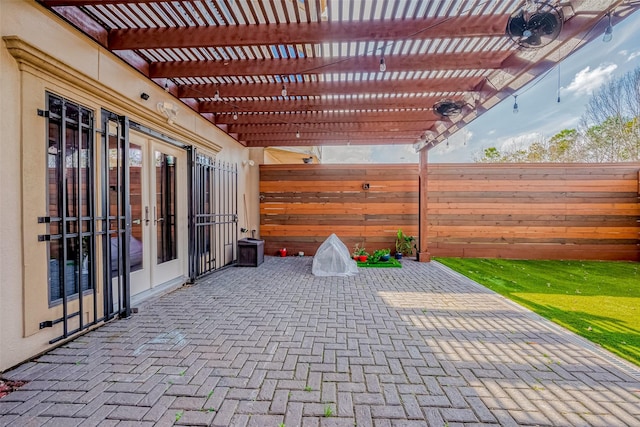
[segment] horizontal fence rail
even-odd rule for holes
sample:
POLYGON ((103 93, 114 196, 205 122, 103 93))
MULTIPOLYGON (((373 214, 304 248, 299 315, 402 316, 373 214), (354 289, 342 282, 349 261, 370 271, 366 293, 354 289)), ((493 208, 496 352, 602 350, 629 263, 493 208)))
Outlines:
MULTIPOLYGON (((530 259, 571 259, 640 260, 640 164, 428 164, 427 207, 429 253, 433 256, 486 257, 530 259)), ((394 250, 396 230, 401 229, 407 234, 418 236, 418 165, 307 165, 262 165, 260 171, 261 213, 261 234, 265 241, 265 254, 275 254, 283 246, 291 253, 304 252, 311 256, 330 233, 336 233, 351 251, 356 242, 371 252, 382 247, 394 250)))

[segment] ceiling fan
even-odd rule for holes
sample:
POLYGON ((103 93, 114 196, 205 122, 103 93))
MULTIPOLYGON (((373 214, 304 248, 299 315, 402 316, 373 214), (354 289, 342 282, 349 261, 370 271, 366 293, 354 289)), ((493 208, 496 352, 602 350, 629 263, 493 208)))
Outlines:
POLYGON ((528 0, 523 3, 521 7, 511 15, 507 24, 506 33, 513 41, 523 48, 534 49, 540 48, 547 45, 557 38, 562 29, 564 18, 562 10, 548 2, 540 2, 532 0, 528 0))

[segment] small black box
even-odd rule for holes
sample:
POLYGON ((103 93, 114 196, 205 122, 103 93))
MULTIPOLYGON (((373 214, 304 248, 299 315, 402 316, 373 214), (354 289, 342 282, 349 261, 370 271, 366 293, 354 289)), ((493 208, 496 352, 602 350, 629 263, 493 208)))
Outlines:
POLYGON ((263 263, 264 259, 264 240, 249 238, 245 238, 238 240, 238 261, 237 265, 240 266, 256 267, 263 263))

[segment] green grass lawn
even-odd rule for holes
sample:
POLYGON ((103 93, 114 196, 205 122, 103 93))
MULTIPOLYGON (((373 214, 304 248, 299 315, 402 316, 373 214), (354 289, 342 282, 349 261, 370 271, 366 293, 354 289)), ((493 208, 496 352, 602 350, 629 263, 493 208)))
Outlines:
POLYGON ((526 260, 435 258, 441 263, 498 293, 518 303, 634 363, 640 366, 640 263, 585 261, 548 261, 526 260))

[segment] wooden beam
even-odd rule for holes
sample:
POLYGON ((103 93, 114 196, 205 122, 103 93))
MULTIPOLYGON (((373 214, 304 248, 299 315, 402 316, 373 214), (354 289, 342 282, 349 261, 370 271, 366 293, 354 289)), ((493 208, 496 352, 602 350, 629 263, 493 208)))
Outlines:
POLYGON ((428 234, 429 230, 428 213, 428 149, 422 149, 419 153, 419 198, 420 202, 419 211, 419 226, 418 247, 419 251, 417 257, 419 262, 429 262, 431 258, 428 245, 428 234))
POLYGON ((222 97, 281 97, 283 84, 287 91, 287 96, 315 96, 331 94, 386 94, 441 92, 465 92, 472 91, 485 79, 481 77, 474 77, 470 78, 445 78, 366 81, 334 82, 304 82, 240 84, 196 84, 179 86, 178 98, 213 98, 217 90, 222 97))
MULTIPOLYGON (((358 56, 341 59, 324 57, 287 59, 235 60, 179 61, 156 62, 150 63, 150 78, 204 77, 270 75, 280 76, 285 75, 329 73, 358 73, 367 72, 374 73, 379 71, 379 58, 375 56, 358 56)), ((449 70, 488 69, 499 69, 503 61, 510 55, 510 51, 490 51, 470 54, 466 52, 447 53, 413 54, 386 56, 387 72, 449 70)))
POLYGON ((237 119, 233 119, 232 114, 216 114, 214 122, 217 124, 227 124, 231 125, 248 124, 272 124, 305 123, 324 123, 333 124, 338 123, 342 124, 347 123, 360 123, 384 121, 405 122, 422 122, 426 125, 432 126, 435 122, 427 118, 433 114, 427 110, 421 110, 415 111, 410 111, 359 112, 329 112, 315 111, 295 113, 290 112, 286 112, 279 114, 275 113, 255 114, 239 114, 237 119))
POLYGON ((308 139, 289 139, 277 141, 240 141, 248 147, 288 147, 330 146, 361 145, 404 145, 415 143, 415 138, 399 138, 377 139, 370 139, 364 138, 347 140, 345 139, 335 139, 328 135, 327 135, 326 139, 306 140, 308 139))
POLYGON ((72 6, 93 6, 105 4, 134 4, 157 3, 159 0, 40 0, 40 2, 49 7, 72 6))
MULTIPOLYGON (((327 21, 264 25, 258 24, 219 26, 202 26, 136 29, 114 29, 109 32, 109 49, 114 50, 173 48, 248 46, 255 45, 293 45, 344 42, 367 42, 440 38, 486 37, 503 35, 508 21, 508 15, 486 16, 478 16, 444 17, 417 19, 332 22, 327 21)), ((46 4, 59 6, 61 2, 50 1, 46 4)))
POLYGON ((258 134, 283 133, 291 132, 294 133, 303 127, 305 132, 385 132, 383 133, 403 131, 423 132, 432 126, 433 122, 424 121, 404 122, 385 121, 375 122, 322 123, 316 123, 304 121, 294 123, 270 123, 266 122, 262 124, 233 124, 227 125, 230 132, 233 132, 241 135, 258 134))
POLYGON ((297 111, 301 112, 318 111, 361 110, 383 110, 406 109, 418 109, 429 110, 424 112, 424 119, 432 121, 440 119, 431 110, 432 106, 441 98, 431 97, 414 97, 408 98, 396 97, 390 98, 358 99, 313 99, 299 100, 283 99, 277 100, 220 102, 209 101, 200 103, 199 112, 204 113, 231 113, 270 112, 297 111))
MULTIPOLYGON (((365 139, 366 140, 378 140, 382 139, 387 140, 391 139, 416 140, 422 131, 400 131, 384 133, 378 132, 341 132, 337 131, 319 132, 315 132, 309 131, 305 128, 301 128, 300 133, 300 139, 312 141, 321 141, 327 139, 348 141, 365 139)), ((249 142, 293 140, 297 139, 296 132, 290 132, 286 133, 247 134, 240 134, 238 139, 249 142)))
POLYGON ((56 12, 64 16, 64 18, 77 28, 105 48, 108 43, 108 34, 107 30, 92 18, 79 8, 71 7, 63 7, 56 9, 56 12))

